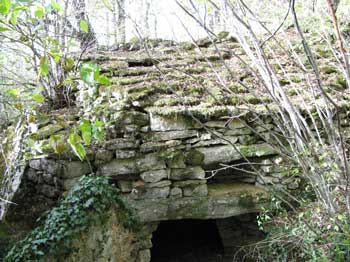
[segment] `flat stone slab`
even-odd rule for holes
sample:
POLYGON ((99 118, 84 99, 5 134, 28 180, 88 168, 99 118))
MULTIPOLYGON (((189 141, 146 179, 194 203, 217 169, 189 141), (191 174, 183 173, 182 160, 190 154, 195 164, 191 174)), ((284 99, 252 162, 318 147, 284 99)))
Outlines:
POLYGON ((195 148, 205 156, 203 164, 206 165, 212 164, 220 162, 223 163, 227 163, 238 160, 242 159, 245 157, 258 157, 278 154, 269 144, 265 143, 260 144, 246 145, 235 145, 235 147, 231 145, 218 146, 210 147, 205 147, 195 148))
POLYGON ((222 184, 216 185, 208 185, 208 196, 196 196, 176 198, 152 199, 144 199, 140 200, 134 199, 129 196, 124 197, 126 204, 130 207, 141 222, 149 222, 166 220, 189 219, 213 219, 230 217, 249 213, 258 212, 267 205, 267 200, 268 194, 264 189, 248 184, 222 184))

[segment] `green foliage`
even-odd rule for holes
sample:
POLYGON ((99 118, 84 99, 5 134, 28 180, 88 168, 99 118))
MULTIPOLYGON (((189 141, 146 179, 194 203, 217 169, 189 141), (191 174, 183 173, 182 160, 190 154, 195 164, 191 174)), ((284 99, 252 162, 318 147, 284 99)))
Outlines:
POLYGON ((118 197, 118 189, 114 186, 109 184, 108 179, 104 177, 83 176, 80 180, 70 191, 66 197, 60 201, 58 207, 52 209, 47 215, 43 224, 35 229, 24 239, 16 244, 7 255, 5 259, 6 262, 41 261, 45 261, 45 256, 49 255, 55 257, 60 256, 63 247, 71 252, 73 251, 72 243, 79 234, 86 231, 93 222, 102 218, 106 211, 110 210, 112 206, 124 209, 127 215, 124 226, 131 228, 138 225, 136 221, 125 207, 123 203, 118 197))
POLYGON ((92 138, 93 138, 100 141, 101 140, 105 138, 104 126, 103 122, 99 121, 95 121, 94 123, 90 123, 90 121, 86 119, 83 119, 80 124, 79 127, 80 135, 76 132, 74 132, 69 135, 68 142, 71 147, 76 155, 81 159, 79 160, 84 160, 86 156, 86 151, 84 146, 83 143, 88 147, 91 143, 92 138))

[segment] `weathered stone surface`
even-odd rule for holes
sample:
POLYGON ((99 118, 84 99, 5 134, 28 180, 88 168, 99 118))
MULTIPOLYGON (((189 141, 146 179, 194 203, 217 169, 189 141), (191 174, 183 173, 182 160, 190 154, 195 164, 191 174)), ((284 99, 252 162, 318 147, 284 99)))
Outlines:
POLYGON ((124 116, 123 123, 127 125, 134 124, 140 126, 144 126, 148 124, 149 122, 149 118, 148 114, 136 111, 129 111, 124 114, 124 116))
POLYGON ((150 116, 150 127, 152 131, 166 131, 181 130, 185 130, 189 129, 194 128, 194 125, 187 119, 182 116, 178 116, 177 118, 169 118, 151 113, 150 116))
POLYGON ((95 163, 96 165, 100 165, 111 161, 112 160, 114 156, 113 151, 105 150, 98 150, 95 155, 95 163))
POLYGON ((193 166, 195 167, 188 167, 184 169, 172 169, 171 171, 170 178, 173 180, 199 179, 204 179, 205 177, 205 173, 202 167, 198 166, 193 166))
MULTIPOLYGON (((85 231, 84 231, 83 235, 73 240, 74 252, 69 257, 65 257, 64 261, 79 262, 135 262, 136 252, 134 243, 135 241, 135 234, 130 230, 124 227, 122 217, 119 213, 119 210, 112 210, 106 214, 105 219, 98 220, 85 231)), ((49 257, 47 261, 59 261, 58 257, 50 259, 49 257)))
POLYGON ((117 159, 127 159, 136 157, 136 151, 134 150, 116 150, 115 155, 117 159))
POLYGON ((169 174, 167 170, 163 169, 159 170, 153 170, 141 173, 140 177, 146 182, 149 183, 154 183, 166 178, 168 178, 169 174))
POLYGON ((192 149, 186 153, 186 157, 185 162, 190 165, 201 165, 203 163, 205 156, 203 153, 195 149, 192 149))
POLYGON ((210 219, 230 217, 259 211, 261 207, 267 205, 267 192, 263 189, 252 185, 244 184, 234 184, 232 185, 217 186, 215 185, 208 185, 208 196, 202 197, 188 197, 178 198, 174 197, 161 199, 153 199, 135 200, 124 198, 127 203, 135 212, 142 222, 183 219, 210 219))
POLYGON ((117 138, 115 139, 109 140, 105 142, 104 147, 108 150, 127 149, 133 149, 138 147, 139 145, 139 141, 132 138, 117 138))
POLYGON ((176 131, 158 132, 153 132, 145 136, 145 140, 156 141, 164 141, 173 140, 184 139, 199 136, 198 131, 194 130, 178 130, 180 131, 176 131))
POLYGON ((160 181, 152 183, 146 183, 145 185, 146 189, 149 188, 154 188, 159 187, 157 188, 163 187, 167 187, 171 185, 173 183, 169 180, 163 180, 161 181, 160 181))
POLYGON ((170 192, 170 187, 168 186, 169 187, 165 187, 157 188, 159 187, 152 188, 148 188, 146 191, 142 192, 139 193, 138 196, 140 199, 157 199, 166 198, 169 196, 170 192))
POLYGON ((206 165, 220 162, 225 163, 231 162, 236 160, 243 159, 242 155, 245 157, 258 157, 262 156, 273 155, 277 152, 269 145, 265 143, 260 144, 248 145, 237 145, 238 152, 234 147, 229 145, 223 146, 209 147, 197 148, 197 150, 204 154, 205 158, 203 163, 206 165))
POLYGON ((42 170, 41 165, 41 159, 33 159, 29 160, 29 166, 32 168, 36 170, 42 170))
POLYGON ((194 144, 193 147, 200 147, 216 145, 222 144, 223 145, 228 145, 237 143, 237 142, 239 139, 239 137, 225 136, 220 136, 223 138, 214 138, 210 140, 200 141, 199 142, 194 144))
POLYGON ((49 174, 62 178, 73 178, 82 176, 91 173, 90 165, 86 162, 78 161, 60 160, 48 159, 44 158, 40 159, 31 160, 29 164, 32 168, 44 171, 44 173, 49 174))
POLYGON ((161 149, 172 148, 178 146, 182 144, 181 141, 177 140, 168 140, 170 141, 160 142, 148 142, 141 144, 140 149, 141 152, 146 152, 157 151, 161 149))
POLYGON ((165 161, 155 153, 150 153, 142 156, 144 157, 137 159, 136 163, 139 171, 143 171, 156 170, 164 169, 166 168, 165 161))
POLYGON ((181 152, 179 153, 174 154, 166 159, 166 163, 169 168, 186 168, 185 159, 185 157, 183 153, 181 152))
POLYGON ((38 130, 37 131, 37 132, 33 134, 38 139, 43 139, 47 138, 53 134, 54 134, 59 131, 63 129, 64 127, 61 125, 55 124, 51 124, 43 127, 38 130))
POLYGON ((63 171, 59 176, 59 177, 66 178, 74 178, 79 177, 92 173, 92 171, 89 165, 85 160, 84 162, 78 161, 65 161, 62 163, 63 171))
POLYGON ((183 194, 185 197, 190 196, 202 196, 200 197, 207 196, 208 194, 208 189, 206 184, 201 184, 203 185, 192 186, 188 186, 183 188, 183 194))
POLYGON ((182 197, 183 193, 182 194, 182 189, 178 187, 175 187, 171 189, 170 194, 171 197, 182 197))
POLYGON ((221 130, 224 134, 226 136, 231 136, 248 135, 253 134, 253 131, 251 129, 244 127, 246 128, 231 129, 221 130))
POLYGON ((139 171, 136 164, 136 160, 134 159, 121 159, 117 160, 114 160, 106 164, 100 166, 97 172, 101 175, 114 176, 118 177, 118 175, 135 174, 137 174, 139 171))

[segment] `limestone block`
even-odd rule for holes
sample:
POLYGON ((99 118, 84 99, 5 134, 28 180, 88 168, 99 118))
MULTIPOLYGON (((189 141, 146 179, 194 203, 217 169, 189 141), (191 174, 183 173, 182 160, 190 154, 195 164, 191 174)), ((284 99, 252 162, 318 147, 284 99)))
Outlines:
POLYGON ((104 163, 110 162, 113 159, 114 155, 113 151, 104 150, 100 150, 96 152, 95 157, 95 163, 96 165, 100 165, 104 163))
POLYGON ((141 144, 140 149, 141 152, 146 152, 157 151, 161 149, 171 148, 176 147, 182 144, 182 142, 178 140, 168 140, 170 141, 160 142, 148 142, 141 144))
POLYGON ((205 155, 204 164, 205 165, 217 163, 226 163, 241 159, 242 159, 242 155, 246 157, 257 157, 271 155, 275 155, 276 153, 274 149, 269 145, 265 143, 249 145, 236 145, 236 149, 230 145, 210 147, 202 147, 196 149, 205 155))
POLYGON ((37 170, 41 170, 42 169, 41 166, 41 159, 32 159, 30 160, 29 161, 29 166, 33 169, 37 170))
POLYGON ((182 189, 178 187, 175 187, 171 189, 170 194, 171 197, 182 197, 183 193, 182 195, 182 189))
POLYGON ((87 174, 91 173, 90 167, 88 163, 85 161, 84 162, 80 161, 58 160, 49 159, 43 158, 45 159, 41 159, 41 168, 44 172, 45 173, 62 178, 71 178, 80 177, 87 174))
POLYGON ((166 178, 168 178, 168 171, 164 169, 159 169, 161 170, 154 170, 148 171, 141 173, 140 177, 146 182, 149 183, 154 183, 166 178))
POLYGON ((185 159, 185 157, 183 153, 181 152, 179 153, 174 154, 166 159, 166 163, 169 168, 186 168, 185 159))
POLYGON ((116 158, 119 159, 125 159, 134 158, 136 155, 136 151, 132 150, 123 150, 117 149, 115 152, 116 158))
POLYGON ((127 111, 124 115, 123 123, 127 125, 133 124, 139 126, 144 126, 148 124, 149 122, 149 118, 148 114, 143 113, 138 111, 127 111))
POLYGON ((135 159, 117 159, 119 160, 114 160, 110 162, 100 166, 98 172, 101 175, 114 176, 118 177, 118 175, 137 174, 138 170, 135 159))
POLYGON ((192 149, 186 153, 185 158, 185 162, 190 165, 201 165, 203 163, 205 156, 203 153, 195 149, 192 149))
POLYGON ((151 153, 149 154, 143 155, 142 158, 137 159, 136 164, 139 170, 142 172, 142 171, 155 170, 165 169, 166 168, 165 161, 158 156, 159 155, 155 153, 151 153))
POLYGON ((150 127, 152 131, 166 131, 183 130, 192 129, 195 127, 193 123, 188 119, 182 116, 179 116, 175 118, 171 118, 151 113, 150 116, 150 127))
POLYGON ((134 139, 135 138, 117 138, 115 139, 114 139, 106 141, 104 145, 107 150, 128 149, 133 149, 138 147, 139 145, 139 141, 134 139))
POLYGON ((198 131, 194 130, 179 130, 177 131, 157 132, 153 132, 149 134, 145 135, 145 140, 150 141, 166 141, 173 140, 184 139, 199 136, 198 131))
POLYGON ((150 188, 143 192, 139 192, 138 197, 141 199, 153 199, 162 198, 166 198, 169 196, 170 192, 170 187, 168 186, 169 187, 164 187, 160 188, 156 187, 157 188, 150 188))
POLYGON ((203 185, 193 186, 188 186, 183 188, 183 194, 185 197, 194 196, 202 196, 200 197, 207 196, 208 194, 208 189, 206 184, 201 184, 203 185))
POLYGON ((238 137, 226 136, 219 136, 223 138, 214 138, 210 140, 202 141, 199 142, 193 145, 193 147, 200 147, 207 146, 218 145, 223 144, 221 145, 233 144, 237 143, 238 139, 239 139, 238 137))
POLYGON ((146 183, 145 185, 146 189, 151 188, 158 188, 167 187, 171 185, 173 183, 169 180, 161 180, 163 181, 159 181, 154 183, 146 183))
POLYGON ((185 180, 190 179, 188 180, 195 179, 204 179, 205 177, 205 173, 202 167, 198 166, 194 166, 192 167, 188 167, 185 169, 171 169, 171 171, 170 178, 173 180, 185 180))
POLYGON ((59 177, 66 178, 74 178, 83 176, 91 173, 91 170, 89 165, 86 161, 82 162, 83 161, 65 161, 62 163, 63 171, 59 177))
POLYGON ((242 135, 244 136, 239 136, 239 138, 238 139, 240 144, 245 145, 253 144, 258 142, 259 141, 259 137, 258 136, 248 135, 242 135))

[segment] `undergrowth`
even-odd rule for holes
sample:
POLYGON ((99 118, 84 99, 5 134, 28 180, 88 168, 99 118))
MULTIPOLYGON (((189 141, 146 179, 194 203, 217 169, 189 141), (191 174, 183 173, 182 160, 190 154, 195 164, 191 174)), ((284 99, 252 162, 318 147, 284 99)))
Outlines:
POLYGON ((87 230, 92 223, 101 219, 106 212, 113 207, 122 208, 127 215, 124 226, 133 229, 137 227, 138 223, 132 216, 118 196, 119 190, 114 186, 109 184, 108 179, 104 177, 84 176, 59 203, 57 207, 52 209, 46 216, 41 219, 43 223, 32 231, 26 238, 14 245, 5 258, 5 262, 41 261, 45 261, 45 255, 57 257, 63 249, 68 250, 72 250, 72 243, 77 235, 87 230))

